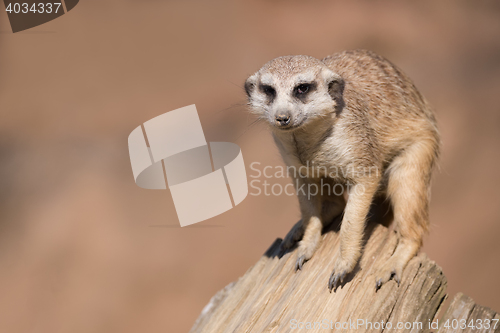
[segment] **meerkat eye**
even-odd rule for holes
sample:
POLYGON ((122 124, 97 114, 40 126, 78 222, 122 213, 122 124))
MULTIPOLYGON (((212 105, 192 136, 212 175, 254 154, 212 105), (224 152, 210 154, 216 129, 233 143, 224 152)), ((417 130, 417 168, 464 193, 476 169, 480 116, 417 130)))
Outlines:
POLYGON ((316 84, 314 82, 312 83, 303 83, 296 86, 293 92, 294 95, 301 100, 305 101, 307 95, 316 88, 316 84))
POLYGON ((310 85, 308 84, 302 84, 298 86, 297 86, 296 90, 298 94, 304 94, 308 92, 310 88, 310 85))
POLYGON ((263 93, 270 97, 275 97, 276 95, 276 90, 272 87, 268 85, 261 85, 260 88, 263 93))

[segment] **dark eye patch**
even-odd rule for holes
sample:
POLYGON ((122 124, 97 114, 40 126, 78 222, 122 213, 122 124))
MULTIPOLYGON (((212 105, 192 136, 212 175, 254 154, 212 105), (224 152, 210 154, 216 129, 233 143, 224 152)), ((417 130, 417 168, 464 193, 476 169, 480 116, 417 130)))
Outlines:
POLYGON ((267 85, 260 85, 259 88, 264 94, 268 96, 271 100, 275 98, 276 94, 276 90, 271 86, 267 85))
POLYGON ((298 85, 294 88, 293 95, 298 98, 302 100, 305 100, 306 96, 312 91, 316 89, 316 83, 314 82, 310 83, 302 83, 298 85))

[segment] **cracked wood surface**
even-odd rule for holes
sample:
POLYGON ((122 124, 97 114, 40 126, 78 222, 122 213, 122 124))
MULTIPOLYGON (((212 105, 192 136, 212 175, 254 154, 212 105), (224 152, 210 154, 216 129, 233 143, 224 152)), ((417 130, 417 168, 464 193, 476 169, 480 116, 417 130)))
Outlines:
MULTIPOLYGON (((190 332, 293 332, 297 331, 318 332, 339 331, 348 332, 435 332, 429 329, 429 323, 437 317, 438 311, 446 296, 447 281, 441 269, 424 254, 420 254, 412 259, 404 271, 400 287, 393 279, 375 291, 375 269, 391 256, 397 244, 397 237, 393 230, 381 224, 370 222, 367 227, 363 254, 354 272, 347 276, 342 285, 330 294, 327 285, 339 248, 338 228, 324 233, 321 245, 311 260, 306 262, 302 271, 294 272, 296 258, 295 249, 283 254, 280 247, 282 239, 277 239, 256 264, 248 270, 246 274, 217 293, 203 310, 190 332), (316 328, 306 329, 298 329, 299 323, 314 325, 316 321, 316 328), (396 325, 400 322, 413 324, 411 328, 398 329, 396 325), (335 329, 335 323, 344 325, 344 329, 335 329), (373 325, 382 322, 386 324, 377 328, 373 325), (391 322, 392 328, 388 329, 387 322, 391 322), (422 323, 420 327, 412 323, 422 323)), ((462 305, 461 311, 448 309, 445 316, 487 316, 492 318, 499 315, 492 312, 485 312, 484 308, 477 306, 469 299, 470 303, 460 298, 451 304, 457 306, 462 305)))
POLYGON ((443 316, 440 320, 440 328, 437 332, 439 333, 452 331, 455 332, 474 332, 478 333, 491 332, 500 333, 500 315, 491 309, 475 304, 471 298, 459 292, 454 298, 443 316), (450 327, 445 327, 447 320, 450 327), (456 320, 456 324, 457 325, 452 321, 456 320))

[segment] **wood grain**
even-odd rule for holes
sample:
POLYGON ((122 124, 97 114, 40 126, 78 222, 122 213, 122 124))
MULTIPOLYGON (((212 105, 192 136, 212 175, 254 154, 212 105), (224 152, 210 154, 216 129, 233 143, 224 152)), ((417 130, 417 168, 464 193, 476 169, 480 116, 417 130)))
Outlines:
MULTIPOLYGON (((277 239, 255 265, 248 270, 246 274, 217 293, 203 310, 190 332, 293 332, 297 331, 318 332, 340 331, 347 332, 436 332, 428 325, 438 317, 438 312, 446 297, 447 280, 439 266, 424 254, 420 254, 411 260, 405 270, 400 286, 392 280, 375 290, 374 269, 391 256, 397 244, 397 238, 394 230, 381 224, 370 222, 367 227, 363 254, 358 265, 339 288, 330 293, 327 285, 339 248, 338 232, 333 228, 324 233, 321 245, 311 260, 306 263, 302 271, 293 271, 296 258, 295 250, 283 254, 280 247, 281 239, 277 239), (308 322, 311 328, 306 330, 308 322)), ((439 323, 448 318, 493 318, 499 315, 493 311, 477 305, 467 296, 458 294, 439 323)), ((473 332, 495 332, 491 329, 473 332)), ((438 332, 448 332, 442 326, 438 332)))

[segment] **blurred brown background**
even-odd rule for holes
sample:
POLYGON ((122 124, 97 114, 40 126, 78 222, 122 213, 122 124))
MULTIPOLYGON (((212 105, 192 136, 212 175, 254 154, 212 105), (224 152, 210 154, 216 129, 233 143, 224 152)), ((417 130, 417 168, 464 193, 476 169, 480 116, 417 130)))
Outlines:
POLYGON ((261 256, 276 237, 283 237, 300 216, 294 196, 250 196, 232 211, 193 226, 180 229, 169 191, 142 190, 134 184, 128 155, 127 136, 136 126, 162 113, 196 103, 208 141, 233 141, 241 146, 247 167, 256 160, 264 165, 281 165, 281 160, 263 123, 250 126, 253 120, 245 111, 244 80, 264 63, 279 55, 306 54, 320 58, 343 49, 369 48, 390 59, 409 74, 436 110, 444 144, 440 170, 435 177, 431 210, 432 229, 423 250, 442 267, 449 280, 449 293, 463 291, 479 303, 500 311, 500 204, 500 153, 500 7, 496 1, 343 2, 311 1, 83 1, 67 15, 25 32, 12 34, 5 13, 0 14, 0 332, 186 332, 214 293, 243 274, 261 256))

